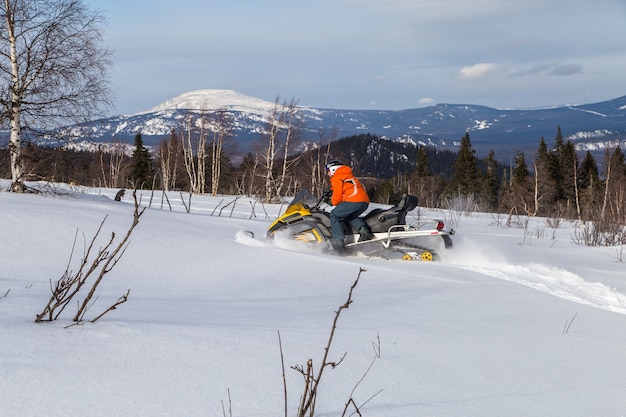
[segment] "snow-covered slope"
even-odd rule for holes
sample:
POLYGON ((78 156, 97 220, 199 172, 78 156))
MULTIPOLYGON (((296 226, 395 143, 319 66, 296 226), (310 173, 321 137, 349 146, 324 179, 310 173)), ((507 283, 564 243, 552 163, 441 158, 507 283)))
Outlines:
MULTIPOLYGON (((542 218, 530 218, 527 228, 505 227, 496 215, 419 211, 420 217, 443 217, 455 223, 454 249, 446 252, 442 263, 387 261, 359 257, 345 258, 308 251, 280 240, 273 244, 262 239, 265 230, 285 205, 263 205, 250 198, 194 196, 187 214, 179 194, 170 192, 168 200, 147 191, 139 196, 146 209, 121 260, 105 278, 87 315, 93 318, 130 289, 129 300, 94 324, 66 328, 77 308, 72 303, 56 323, 32 323, 50 297, 50 283, 62 277, 78 230, 78 243, 70 268, 76 272, 85 241, 91 239, 103 218, 107 217, 96 249, 104 245, 114 231, 121 237, 132 221, 133 203, 129 192, 121 202, 112 201, 117 190, 77 188, 65 195, 66 187, 56 185, 56 195, 0 193, 0 373, 0 415, 14 417, 139 417, 284 416, 283 353, 288 415, 295 415, 304 377, 291 366, 303 366, 310 358, 317 373, 331 329, 335 311, 342 305, 361 268, 365 269, 353 293, 353 301, 339 318, 328 360, 342 363, 324 371, 317 398, 316 416, 339 416, 351 395, 367 417, 624 417, 626 410, 626 255, 623 248, 576 246, 571 240, 577 224, 563 221, 556 227, 542 218), (241 230, 252 230, 258 238, 252 239, 241 230)), ((408 214, 415 221, 418 211, 408 214)))

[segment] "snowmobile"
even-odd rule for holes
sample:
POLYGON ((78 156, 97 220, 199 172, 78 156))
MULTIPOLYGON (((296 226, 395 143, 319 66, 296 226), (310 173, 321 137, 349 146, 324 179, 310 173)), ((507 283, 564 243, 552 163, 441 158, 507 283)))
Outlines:
MULTIPOLYGON (((453 248, 451 236, 455 233, 452 229, 446 231, 444 222, 440 220, 424 220, 407 224, 406 215, 417 206, 418 200, 416 196, 404 194, 399 203, 389 208, 376 208, 361 216, 373 232, 373 239, 365 241, 359 241, 360 234, 348 224, 344 224, 346 240, 346 249, 348 253, 360 253, 370 257, 382 257, 386 259, 394 259, 432 261, 439 258, 439 250, 453 248)), ((327 250, 331 248, 330 242, 331 238, 330 213, 321 208, 325 198, 317 198, 306 190, 302 190, 292 200, 283 214, 271 224, 267 232, 267 238, 282 236, 327 250)))

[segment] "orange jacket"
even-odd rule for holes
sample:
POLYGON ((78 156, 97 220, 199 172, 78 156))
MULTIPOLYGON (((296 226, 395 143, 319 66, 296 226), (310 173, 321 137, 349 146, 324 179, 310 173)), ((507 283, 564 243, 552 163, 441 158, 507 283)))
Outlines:
POLYGON ((344 165, 338 168, 330 179, 330 184, 333 192, 331 200, 331 205, 336 206, 342 202, 365 202, 369 203, 369 198, 365 189, 361 183, 354 175, 350 167, 344 165))

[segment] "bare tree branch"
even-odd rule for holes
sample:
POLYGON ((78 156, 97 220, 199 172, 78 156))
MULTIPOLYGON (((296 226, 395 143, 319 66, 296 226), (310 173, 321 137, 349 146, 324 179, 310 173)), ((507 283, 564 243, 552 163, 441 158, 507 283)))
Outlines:
POLYGON ((305 371, 303 367, 298 367, 292 368, 299 372, 304 376, 305 386, 298 412, 298 417, 305 417, 307 414, 314 417, 317 396, 317 392, 324 369, 329 366, 334 368, 344 360, 345 353, 338 362, 329 362, 328 357, 330 349, 341 312, 349 307, 352 302, 352 294, 359 281, 362 272, 367 271, 361 267, 357 278, 350 288, 348 296, 345 302, 336 310, 328 341, 324 350, 324 355, 316 377, 313 368, 313 363, 311 359, 307 362, 307 368, 305 371))
MULTIPOLYGON (((56 320, 67 306, 77 295, 95 271, 100 267, 100 272, 91 287, 87 295, 79 305, 73 321, 77 323, 83 323, 85 314, 93 304, 92 299, 98 287, 105 275, 115 267, 125 252, 129 244, 130 235, 139 222, 140 218, 146 208, 140 210, 135 189, 133 192, 134 206, 133 221, 125 236, 117 246, 111 251, 115 240, 115 233, 111 233, 111 238, 104 247, 100 248, 92 260, 91 255, 92 250, 106 219, 103 220, 85 252, 79 268, 77 272, 71 272, 70 267, 71 259, 75 249, 76 241, 75 237, 69 262, 63 275, 51 288, 52 295, 41 313, 36 316, 35 322, 56 320)), ((127 301, 130 289, 126 294, 118 299, 115 303, 91 321, 95 322, 108 312, 114 310, 119 305, 127 301)))

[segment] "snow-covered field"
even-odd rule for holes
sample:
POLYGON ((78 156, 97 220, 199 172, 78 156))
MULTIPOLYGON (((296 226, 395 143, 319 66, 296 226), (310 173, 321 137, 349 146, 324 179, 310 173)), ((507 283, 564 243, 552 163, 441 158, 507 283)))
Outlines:
MULTIPOLYGON (((361 267, 365 269, 353 294, 353 303, 341 314, 328 360, 337 361, 346 354, 339 367, 324 370, 317 401, 317 416, 339 416, 352 393, 364 417, 435 417, 626 417, 626 269, 624 248, 576 246, 572 241, 575 225, 567 221, 552 229, 544 219, 531 219, 527 228, 496 226, 503 219, 489 214, 460 215, 422 210, 422 215, 446 218, 456 229, 454 249, 445 252, 443 262, 429 263, 338 257, 273 245, 261 239, 269 224, 285 206, 259 204, 248 198, 194 196, 187 214, 176 192, 169 195, 172 211, 157 193, 132 235, 130 245, 117 266, 104 278, 87 318, 97 315, 130 289, 129 300, 96 322, 67 328, 78 306, 71 304, 57 322, 33 323, 50 298, 50 286, 65 272, 77 229, 79 238, 72 263, 72 270, 103 219, 108 215, 98 245, 102 246, 114 231, 119 241, 131 225, 133 208, 130 192, 121 203, 112 200, 117 190, 79 188, 64 196, 0 193, 0 415, 13 417, 210 416, 257 417, 285 415, 279 333, 285 365, 289 416, 294 416, 304 383, 301 374, 290 368, 311 360, 318 370, 337 308, 344 303, 361 267), (359 384, 379 348, 381 354, 359 384), (241 231, 254 231, 256 240, 241 231)), ((141 205, 148 205, 150 192, 142 192, 141 205)))

